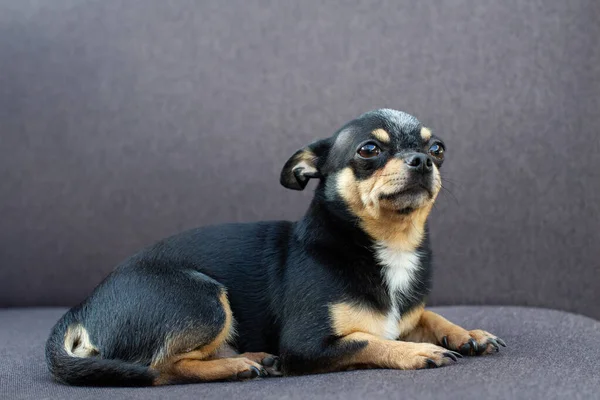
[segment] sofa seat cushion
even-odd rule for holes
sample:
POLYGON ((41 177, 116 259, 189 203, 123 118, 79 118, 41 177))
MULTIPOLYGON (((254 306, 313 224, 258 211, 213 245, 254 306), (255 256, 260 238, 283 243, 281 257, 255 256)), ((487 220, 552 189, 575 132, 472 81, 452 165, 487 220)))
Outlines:
POLYGON ((554 310, 512 307, 496 307, 458 306, 431 308, 447 318, 469 329, 481 328, 497 334, 508 342, 508 347, 491 356, 463 358, 457 363, 443 368, 415 371, 367 370, 298 377, 265 379, 248 382, 215 383, 149 388, 94 388, 70 387, 54 382, 46 369, 44 358, 44 344, 51 328, 65 310, 60 308, 30 309, 0 309, 0 399, 114 399, 118 398, 145 399, 175 398, 180 399, 298 399, 302 398, 319 399, 413 398, 428 399, 549 399, 554 398, 587 399, 600 397, 600 322, 582 316, 554 310))

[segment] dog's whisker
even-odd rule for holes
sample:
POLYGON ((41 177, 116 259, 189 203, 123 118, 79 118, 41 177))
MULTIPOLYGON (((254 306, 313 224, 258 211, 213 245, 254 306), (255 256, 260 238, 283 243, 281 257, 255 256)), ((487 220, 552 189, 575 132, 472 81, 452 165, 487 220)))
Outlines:
POLYGON ((446 193, 454 200, 457 205, 461 203, 459 201, 458 199, 449 189, 442 185, 441 188, 444 192, 445 193, 446 193))

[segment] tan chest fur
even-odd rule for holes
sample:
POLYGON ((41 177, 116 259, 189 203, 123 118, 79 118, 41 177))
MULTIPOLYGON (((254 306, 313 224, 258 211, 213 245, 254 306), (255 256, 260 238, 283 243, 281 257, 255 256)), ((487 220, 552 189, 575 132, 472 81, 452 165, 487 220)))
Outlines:
POLYGON ((385 314, 360 306, 354 305, 350 303, 338 303, 330 306, 329 310, 333 325, 334 330, 337 335, 342 337, 357 332, 368 333, 382 338, 393 339, 404 336, 413 330, 416 326, 424 309, 422 305, 416 307, 400 317, 398 321, 390 321, 389 316, 385 314), (390 327, 390 322, 395 324, 393 331, 390 327), (390 337, 390 332, 394 332, 393 336, 398 337, 390 337))

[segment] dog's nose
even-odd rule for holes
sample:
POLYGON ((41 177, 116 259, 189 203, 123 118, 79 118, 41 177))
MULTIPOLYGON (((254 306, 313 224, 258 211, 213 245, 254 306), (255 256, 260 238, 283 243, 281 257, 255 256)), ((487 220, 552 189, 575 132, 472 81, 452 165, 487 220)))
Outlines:
POLYGON ((422 153, 414 153, 405 158, 405 162, 410 170, 417 172, 423 173, 427 173, 431 172, 433 168, 433 164, 431 159, 426 155, 422 153))

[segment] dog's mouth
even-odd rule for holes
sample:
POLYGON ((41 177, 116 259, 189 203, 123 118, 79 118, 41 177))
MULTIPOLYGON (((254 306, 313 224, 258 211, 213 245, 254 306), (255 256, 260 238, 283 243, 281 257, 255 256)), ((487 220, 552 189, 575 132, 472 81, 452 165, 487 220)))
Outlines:
POLYGON ((415 183, 404 187, 391 193, 380 194, 379 199, 390 206, 397 213, 401 215, 408 215, 420 207, 423 206, 426 201, 432 199, 434 195, 431 188, 424 183, 420 182, 415 183))
POLYGON ((431 188, 423 183, 416 183, 408 186, 405 186, 401 189, 392 193, 380 194, 380 200, 389 200, 393 201, 408 197, 412 197, 421 195, 426 194, 432 199, 433 195, 431 188))

